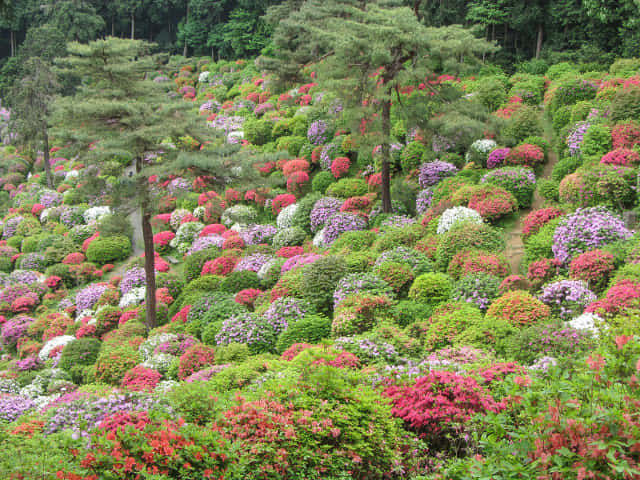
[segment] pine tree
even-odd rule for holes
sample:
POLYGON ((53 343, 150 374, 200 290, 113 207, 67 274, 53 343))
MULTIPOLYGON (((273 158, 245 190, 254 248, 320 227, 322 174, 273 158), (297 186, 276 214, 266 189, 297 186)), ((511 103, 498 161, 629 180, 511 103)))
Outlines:
POLYGON ((215 134, 193 110, 193 103, 169 98, 167 87, 148 79, 148 73, 158 69, 162 57, 152 56, 153 45, 142 41, 110 38, 83 45, 74 42, 68 45, 69 56, 58 62, 63 74, 75 73, 84 79, 74 96, 61 99, 57 105, 58 135, 61 140, 73 142, 83 151, 85 161, 100 167, 103 162, 118 159, 131 160, 135 166, 135 175, 131 178, 122 177, 111 186, 117 206, 126 210, 141 209, 141 226, 144 242, 146 285, 146 324, 149 329, 156 327, 156 309, 153 234, 150 221, 156 204, 150 186, 149 178, 153 175, 179 174, 185 171, 194 175, 205 172, 223 181, 247 180, 256 173, 249 158, 241 158, 235 155, 238 147, 219 149, 215 146, 215 134), (188 143, 187 138, 194 138, 199 145, 213 138, 212 145, 201 150, 188 152, 180 145, 188 143))
MULTIPOLYGON (((382 163, 382 206, 384 212, 391 212, 390 175, 391 115, 394 101, 401 110, 400 87, 422 83, 433 69, 452 62, 472 60, 478 52, 491 51, 492 45, 476 38, 468 31, 458 26, 435 28, 425 26, 416 15, 416 11, 398 0, 375 0, 367 3, 353 0, 343 2, 319 0, 308 0, 288 17, 282 20, 274 32, 275 58, 261 58, 262 66, 287 79, 295 69, 299 71, 311 64, 318 73, 351 109, 359 112, 362 119, 369 120, 377 116, 380 120, 378 142, 381 146, 382 163)), ((430 94, 413 97, 414 101, 430 102, 430 94)), ((429 93, 437 94, 432 87, 429 93)))
POLYGON ((23 146, 31 148, 35 155, 41 147, 43 151, 47 187, 53 188, 53 180, 49 158, 49 120, 55 92, 60 88, 56 75, 48 63, 38 57, 34 57, 27 60, 23 66, 24 77, 17 80, 8 97, 9 101, 9 106, 12 112, 11 119, 12 129, 17 135, 16 142, 23 146))

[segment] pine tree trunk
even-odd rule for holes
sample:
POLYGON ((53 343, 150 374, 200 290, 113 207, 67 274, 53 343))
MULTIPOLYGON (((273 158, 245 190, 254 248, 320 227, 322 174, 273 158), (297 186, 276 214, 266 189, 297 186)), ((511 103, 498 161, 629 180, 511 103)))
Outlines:
POLYGON ((538 26, 537 40, 536 47, 536 56, 535 54, 536 59, 540 58, 543 40, 543 25, 540 23, 538 26))
POLYGON ((43 137, 44 139, 43 151, 44 167, 45 172, 47 185, 50 189, 54 189, 54 185, 52 175, 50 161, 49 146, 48 133, 46 129, 45 129, 43 137))
POLYGON ((157 326, 156 302, 155 263, 155 253, 153 243, 153 232, 150 222, 151 216, 148 201, 145 201, 143 206, 142 219, 142 230, 144 243, 145 257, 146 299, 145 297, 146 317, 146 324, 147 330, 151 330, 157 326))
POLYGON ((382 118, 382 133, 383 137, 382 150, 382 176, 381 180, 382 198, 382 207, 384 213, 391 213, 392 209, 391 203, 390 186, 390 137, 391 123, 390 119, 391 105, 391 99, 387 99, 383 101, 382 118))
POLYGON ((10 43, 11 57, 14 57, 15 55, 15 33, 12 29, 10 32, 10 43))
MULTIPOLYGON (((183 57, 187 57, 188 49, 187 39, 187 35, 185 33, 184 41, 183 57)), ((186 17, 186 21, 187 25, 189 21, 189 12, 190 14, 189 5, 189 1, 187 1, 186 17)))
POLYGON ((130 39, 132 40, 134 39, 135 29, 135 19, 134 12, 131 12, 131 30, 130 39))

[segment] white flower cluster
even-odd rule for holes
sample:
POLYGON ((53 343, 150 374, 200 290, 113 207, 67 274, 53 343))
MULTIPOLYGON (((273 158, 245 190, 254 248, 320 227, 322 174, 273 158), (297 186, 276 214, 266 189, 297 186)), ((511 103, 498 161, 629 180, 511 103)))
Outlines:
POLYGON ((456 224, 460 222, 472 222, 478 224, 484 223, 480 214, 476 211, 470 208, 462 206, 457 206, 445 210, 438 221, 437 232, 439 235, 447 232, 456 224))
POLYGON ((177 381, 173 380, 164 380, 160 382, 159 382, 155 388, 154 391, 155 394, 160 395, 166 394, 179 384, 177 381))
POLYGON ((603 324, 603 319, 596 314, 592 313, 584 313, 580 315, 565 323, 568 324, 566 325, 577 330, 583 330, 592 333, 596 338, 599 334, 599 326, 603 324))
POLYGON ((147 368, 153 369, 165 375, 173 362, 177 357, 169 354, 163 353, 153 355, 143 362, 142 365, 147 368))
POLYGON ((140 345, 139 350, 138 350, 144 360, 146 361, 153 357, 155 348, 162 344, 178 338, 177 334, 167 333, 160 333, 150 337, 140 345))
POLYGON ((122 296, 119 303, 119 307, 121 308, 138 305, 145 299, 146 287, 142 286, 133 288, 128 292, 122 296))
POLYGON ((210 73, 209 71, 204 71, 199 74, 198 81, 200 83, 208 82, 209 77, 210 73))
POLYGON ((497 143, 491 139, 480 139, 473 142, 470 148, 478 152, 487 154, 497 147, 497 143))
POLYGON ((235 205, 226 209, 221 216, 221 222, 227 226, 230 226, 234 224, 246 225, 256 223, 258 215, 256 210, 250 207, 243 205, 235 205))
POLYGON ((45 361, 49 358, 50 352, 54 349, 61 346, 65 346, 70 342, 75 340, 75 337, 70 335, 64 335, 55 337, 46 342, 39 352, 38 356, 40 360, 45 361))
POLYGON ((278 215, 276 221, 278 229, 283 229, 291 227, 293 224, 293 218, 298 209, 298 204, 294 203, 282 209, 278 215))
POLYGON ((274 258, 274 259, 269 260, 263 264, 260 268, 257 273, 257 275, 260 280, 264 280, 264 279, 270 270, 277 261, 278 260, 274 258))
POLYGON ((182 208, 178 208, 171 213, 169 223, 172 229, 175 231, 181 226, 181 221, 185 216, 190 214, 189 210, 182 208))
POLYGON ((326 247, 326 244, 324 240, 324 234, 325 228, 323 228, 317 232, 314 237, 312 241, 312 242, 315 247, 322 248, 326 247))
POLYGON ((176 236, 171 240, 170 245, 171 247, 176 248, 179 244, 184 243, 191 244, 198 236, 205 226, 202 222, 187 222, 180 225, 176 232, 176 236))
POLYGON ((83 216, 85 223, 90 223, 90 222, 99 220, 100 218, 104 216, 112 213, 110 206, 95 206, 97 207, 92 207, 84 211, 83 216))
MULTIPOLYGON (((66 172, 65 177, 65 181, 67 181, 71 179, 76 178, 79 176, 79 172, 76 170, 71 170, 68 172, 66 172)), ((73 190, 66 190, 68 191, 64 193, 70 192, 73 190)))
POLYGON ((40 221, 41 223, 45 223, 50 213, 54 211, 56 207, 48 207, 50 208, 45 208, 40 214, 40 221))
POLYGON ((193 211, 193 216, 199 219, 203 219, 206 210, 204 206, 197 206, 193 211))

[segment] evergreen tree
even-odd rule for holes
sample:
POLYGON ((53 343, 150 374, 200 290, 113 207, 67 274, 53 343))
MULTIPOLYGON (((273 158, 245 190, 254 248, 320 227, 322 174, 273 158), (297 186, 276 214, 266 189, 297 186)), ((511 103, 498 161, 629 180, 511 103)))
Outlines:
POLYGON ((55 92, 60 88, 55 74, 48 63, 38 57, 34 57, 27 60, 23 68, 25 76, 17 81, 8 97, 11 110, 12 129, 17 135, 17 143, 31 148, 34 158, 40 148, 42 148, 47 187, 53 188, 53 179, 49 159, 49 123, 51 108, 55 92))
MULTIPOLYGON (((381 145, 382 203, 383 212, 391 212, 390 177, 390 157, 392 104, 396 98, 401 109, 399 91, 402 86, 421 84, 432 70, 452 62, 468 61, 493 48, 487 42, 477 39, 468 31, 456 26, 436 28, 423 26, 414 10, 395 0, 378 0, 364 3, 358 1, 338 2, 309 0, 276 28, 274 39, 276 47, 285 45, 276 51, 275 58, 263 58, 262 64, 285 78, 294 68, 302 71, 305 66, 313 63, 321 78, 329 80, 328 84, 352 110, 358 111, 361 119, 368 121, 377 116, 380 130, 376 132, 377 143, 381 145), (304 42, 288 43, 292 33, 297 31, 304 42)), ((416 95, 413 101, 430 102, 431 95, 416 95)))

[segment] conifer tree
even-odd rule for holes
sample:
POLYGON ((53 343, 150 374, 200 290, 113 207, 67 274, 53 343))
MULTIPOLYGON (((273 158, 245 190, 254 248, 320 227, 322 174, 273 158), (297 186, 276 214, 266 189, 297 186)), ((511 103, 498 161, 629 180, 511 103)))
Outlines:
POLYGON ((162 58, 151 54, 154 46, 143 41, 109 38, 84 45, 73 43, 68 45, 69 56, 58 62, 63 73, 78 75, 83 79, 73 96, 60 99, 57 104, 58 136, 62 139, 73 143, 83 151, 85 161, 100 168, 103 162, 116 160, 133 163, 136 171, 134 177, 115 179, 116 184, 111 186, 117 204, 121 210, 141 209, 141 226, 144 242, 146 285, 146 324, 149 329, 156 327, 156 306, 153 234, 150 221, 155 209, 154 194, 151 190, 149 178, 153 175, 163 176, 197 170, 224 180, 247 179, 256 172, 249 168, 251 159, 241 159, 234 155, 239 147, 217 148, 214 131, 197 114, 192 103, 170 98, 167 87, 152 81, 147 74, 159 68, 162 58), (201 150, 188 152, 191 138, 199 145, 213 139, 212 145, 201 150))

